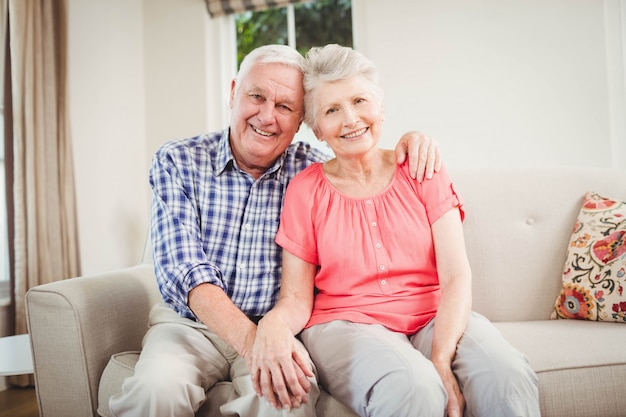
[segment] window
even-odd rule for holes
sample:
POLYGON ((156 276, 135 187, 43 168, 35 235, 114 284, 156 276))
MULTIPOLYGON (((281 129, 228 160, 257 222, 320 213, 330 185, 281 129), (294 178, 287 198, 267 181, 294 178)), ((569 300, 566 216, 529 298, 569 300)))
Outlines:
POLYGON ((321 46, 330 43, 336 43, 346 46, 353 46, 352 33, 351 0, 323 0, 278 8, 273 8, 259 12, 245 12, 236 15, 235 20, 237 35, 237 55, 239 64, 245 55, 258 46, 275 43, 288 45, 296 49, 303 55, 313 46, 321 46))
MULTIPOLYGON (((353 47, 352 22, 352 11, 351 0, 321 0, 318 1, 278 8, 271 8, 265 11, 240 13, 235 16, 235 22, 237 41, 237 68, 245 55, 257 47, 266 44, 281 44, 288 45, 296 49, 303 55, 313 46, 321 46, 331 43, 335 43, 346 46, 353 47)), ((322 147, 330 151, 325 142, 320 144, 307 126, 302 126, 295 139, 308 141, 314 146, 322 147)))

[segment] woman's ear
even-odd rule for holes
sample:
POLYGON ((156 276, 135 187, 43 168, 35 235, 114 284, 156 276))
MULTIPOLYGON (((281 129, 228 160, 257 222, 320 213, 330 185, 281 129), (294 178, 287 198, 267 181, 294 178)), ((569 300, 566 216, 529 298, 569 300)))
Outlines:
POLYGON ((320 131, 316 127, 312 127, 311 129, 318 140, 321 142, 325 141, 325 140, 320 131))

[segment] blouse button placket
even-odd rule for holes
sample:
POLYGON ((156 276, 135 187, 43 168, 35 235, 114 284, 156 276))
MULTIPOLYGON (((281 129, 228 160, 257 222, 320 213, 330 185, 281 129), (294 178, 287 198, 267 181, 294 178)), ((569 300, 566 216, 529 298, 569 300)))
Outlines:
POLYGON ((387 258, 384 250, 380 250, 383 248, 381 234, 377 219, 377 212, 372 200, 365 200, 365 211, 367 216, 367 220, 370 226, 369 230, 370 236, 370 241, 373 242, 374 248, 375 265, 377 265, 377 275, 379 276, 378 285, 381 292, 386 293, 390 291, 389 282, 386 278, 387 272, 387 258))

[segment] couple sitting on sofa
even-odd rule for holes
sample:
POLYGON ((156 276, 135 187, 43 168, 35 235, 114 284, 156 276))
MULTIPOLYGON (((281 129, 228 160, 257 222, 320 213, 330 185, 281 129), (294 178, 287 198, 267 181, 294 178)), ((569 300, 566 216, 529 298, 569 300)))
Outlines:
MULTIPOLYGON (((486 319, 471 312, 471 276, 462 233, 463 206, 444 168, 427 181, 420 181, 425 164, 416 157, 428 144, 402 139, 396 153, 378 148, 383 120, 382 94, 374 67, 365 57, 349 48, 331 45, 310 50, 306 60, 288 47, 270 46, 259 48, 247 56, 231 88, 231 124, 228 130, 168 143, 157 152, 150 172, 153 191, 152 236, 156 276, 165 303, 154 307, 141 355, 133 374, 109 403, 112 415, 193 415, 206 398, 205 392, 221 380, 232 380, 237 397, 220 408, 223 415, 259 416, 282 415, 314 415, 319 381, 331 394, 362 416, 447 415, 539 416, 537 379, 523 355, 510 346, 486 319), (333 160, 301 143, 290 144, 303 119, 321 140, 325 140, 336 155, 333 160), (408 142, 413 145, 412 160, 405 162, 408 142)), ((427 164, 430 172, 436 159, 433 155, 427 164)))

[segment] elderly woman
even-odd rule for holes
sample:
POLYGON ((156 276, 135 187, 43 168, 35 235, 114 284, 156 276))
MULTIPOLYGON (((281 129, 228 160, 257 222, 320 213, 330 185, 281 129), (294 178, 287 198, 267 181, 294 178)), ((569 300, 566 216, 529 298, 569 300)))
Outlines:
POLYGON ((314 362, 321 385, 360 416, 539 416, 537 379, 524 356, 507 343, 487 319, 471 311, 471 272, 465 250, 462 223, 464 217, 463 204, 444 168, 430 180, 420 183, 410 177, 406 164, 397 166, 393 151, 378 148, 384 117, 382 92, 374 65, 358 52, 346 47, 331 45, 309 51, 305 73, 305 120, 319 140, 326 141, 337 157, 327 162, 313 165, 294 178, 288 187, 276 242, 283 247, 282 287, 278 304, 259 323, 252 367, 258 393, 278 407, 298 406, 291 400, 290 385, 309 370, 306 360, 294 347, 294 335, 299 334, 314 362), (285 369, 293 355, 302 364, 301 369, 285 369))

